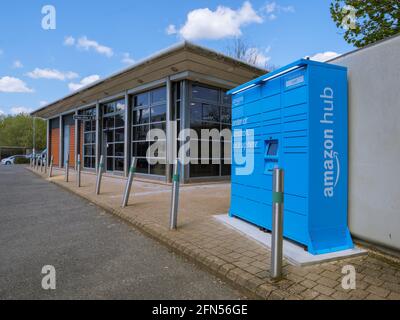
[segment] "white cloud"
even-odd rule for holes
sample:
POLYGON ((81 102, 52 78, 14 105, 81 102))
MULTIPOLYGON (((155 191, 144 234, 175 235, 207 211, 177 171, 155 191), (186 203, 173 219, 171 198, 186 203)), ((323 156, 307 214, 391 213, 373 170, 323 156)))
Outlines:
POLYGON ((6 115, 5 114, 5 112, 4 111, 0 109, 0 116, 6 115))
POLYGON ((54 69, 44 68, 46 69, 35 68, 32 72, 28 72, 27 74, 30 78, 37 79, 43 78, 46 79, 53 79, 62 81, 66 80, 70 80, 78 77, 80 76, 76 73, 71 71, 66 72, 62 72, 58 70, 54 69))
POLYGON ((39 104, 39 106, 42 107, 48 104, 48 102, 43 100, 44 101, 40 101, 39 104))
POLYGON ((9 93, 29 93, 34 92, 34 90, 28 87, 25 82, 20 79, 8 76, 3 76, 5 77, 0 78, 0 92, 9 93))
POLYGON ((271 2, 273 3, 267 3, 264 8, 264 9, 266 13, 271 13, 275 12, 277 6, 276 2, 271 2))
POLYGON ((282 6, 278 4, 275 2, 267 2, 265 6, 260 10, 265 13, 270 21, 275 20, 278 18, 278 14, 283 12, 284 13, 292 13, 296 12, 294 6, 288 5, 290 6, 282 6))
POLYGON ((18 68, 23 68, 23 65, 20 60, 15 60, 13 64, 13 68, 20 69, 18 68))
POLYGON ((318 53, 310 57, 310 60, 318 61, 320 62, 324 62, 334 58, 340 55, 341 54, 331 51, 325 51, 327 52, 318 53))
POLYGON ((267 63, 271 60, 271 57, 267 56, 271 48, 272 47, 268 47, 268 48, 264 50, 254 47, 255 48, 250 48, 246 50, 245 57, 245 61, 248 61, 260 67, 265 67, 267 63))
POLYGON ((12 107, 10 110, 12 115, 24 114, 28 114, 33 111, 33 109, 25 107, 12 107))
POLYGON ((67 46, 73 46, 75 43, 75 38, 71 36, 67 36, 66 38, 65 36, 64 45, 67 46))
MULTIPOLYGON (((218 6, 214 12, 208 8, 197 9, 188 13, 186 22, 182 28, 177 33, 183 38, 189 40, 209 39, 214 40, 230 37, 240 36, 242 33, 241 28, 246 25, 253 23, 262 23, 263 19, 257 13, 253 8, 250 2, 246 0, 240 9, 234 10, 228 7, 222 6, 218 6)), ((174 27, 170 26, 166 29, 174 32, 174 27)))
POLYGON ((93 40, 89 40, 85 35, 77 40, 76 47, 80 49, 82 49, 88 51, 92 49, 93 50, 100 54, 104 55, 108 57, 112 57, 114 54, 112 48, 102 45, 101 45, 97 42, 93 40))
POLYGON ((81 88, 101 79, 99 75, 92 75, 82 79, 79 83, 69 83, 68 86, 71 91, 75 91, 81 89, 81 88))
POLYGON ((166 30, 167 35, 173 35, 178 33, 178 32, 175 25, 171 24, 166 28, 165 32, 166 30))
POLYGON ((123 63, 129 65, 131 65, 135 63, 135 60, 132 58, 131 58, 129 53, 123 53, 123 57, 121 61, 123 63))

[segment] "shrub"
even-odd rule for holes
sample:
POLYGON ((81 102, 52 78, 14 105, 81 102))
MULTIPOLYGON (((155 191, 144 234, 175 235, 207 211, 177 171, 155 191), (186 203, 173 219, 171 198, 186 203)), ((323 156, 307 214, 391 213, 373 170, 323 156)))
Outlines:
POLYGON ((29 164, 30 162, 30 160, 26 158, 16 158, 14 162, 14 164, 29 164))

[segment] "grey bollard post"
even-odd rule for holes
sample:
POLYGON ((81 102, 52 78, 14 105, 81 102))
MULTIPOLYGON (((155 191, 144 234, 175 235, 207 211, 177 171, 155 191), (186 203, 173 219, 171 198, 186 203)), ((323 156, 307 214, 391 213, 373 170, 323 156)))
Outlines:
POLYGON ((77 176, 76 183, 77 181, 77 186, 78 188, 81 187, 81 161, 80 154, 78 154, 77 157, 77 171, 76 169, 77 176))
POLYGON ((49 171, 49 178, 53 177, 52 176, 53 166, 53 158, 54 160, 53 154, 51 157, 49 171))
POLYGON ((47 169, 48 165, 47 161, 48 163, 47 158, 46 156, 46 160, 44 164, 44 173, 47 174, 47 169))
POLYGON ((101 155, 99 165, 97 172, 96 185, 96 191, 95 189, 96 195, 97 195, 101 194, 100 193, 101 184, 102 176, 104 169, 104 157, 105 156, 101 155))
POLYGON ((272 233, 271 256, 271 278, 275 280, 279 280, 282 276, 283 248, 283 222, 284 192, 284 172, 282 169, 276 168, 273 173, 272 205, 272 233))
POLYGON ((43 159, 41 156, 40 161, 40 172, 43 173, 43 159))
POLYGON ((179 198, 180 176, 180 161, 178 160, 177 159, 174 165, 172 191, 171 201, 170 216, 170 229, 173 230, 177 229, 177 220, 179 205, 179 198))
POLYGON ((69 182, 69 154, 67 154, 67 158, 65 162, 65 182, 69 182))
POLYGON ((124 192, 122 204, 122 208, 126 207, 128 204, 132 184, 134 175, 136 170, 137 162, 137 161, 136 157, 133 157, 132 160, 131 164, 127 181, 124 192))
POLYGON ((31 157, 30 160, 30 168, 34 167, 33 166, 33 157, 31 157))

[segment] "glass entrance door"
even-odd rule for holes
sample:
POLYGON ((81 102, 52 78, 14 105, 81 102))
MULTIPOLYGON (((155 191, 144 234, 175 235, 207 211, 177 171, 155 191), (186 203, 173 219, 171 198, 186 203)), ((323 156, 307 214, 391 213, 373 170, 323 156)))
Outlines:
POLYGON ((105 155, 105 168, 107 172, 121 174, 124 170, 124 156, 125 152, 124 147, 124 129, 125 125, 124 112, 125 107, 124 100, 122 100, 106 104, 103 107, 103 155, 105 155))

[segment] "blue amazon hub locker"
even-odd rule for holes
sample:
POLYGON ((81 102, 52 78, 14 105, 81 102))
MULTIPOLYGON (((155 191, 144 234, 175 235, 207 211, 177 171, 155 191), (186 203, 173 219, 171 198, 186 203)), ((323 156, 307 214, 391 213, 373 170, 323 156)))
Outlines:
POLYGON ((232 124, 233 128, 231 205, 230 214, 269 230, 272 224, 272 172, 275 167, 283 168, 285 172, 284 236, 307 247, 308 251, 313 254, 323 254, 352 248, 353 244, 347 224, 348 186, 348 127, 347 68, 303 59, 238 87, 229 92, 232 96, 232 124))

